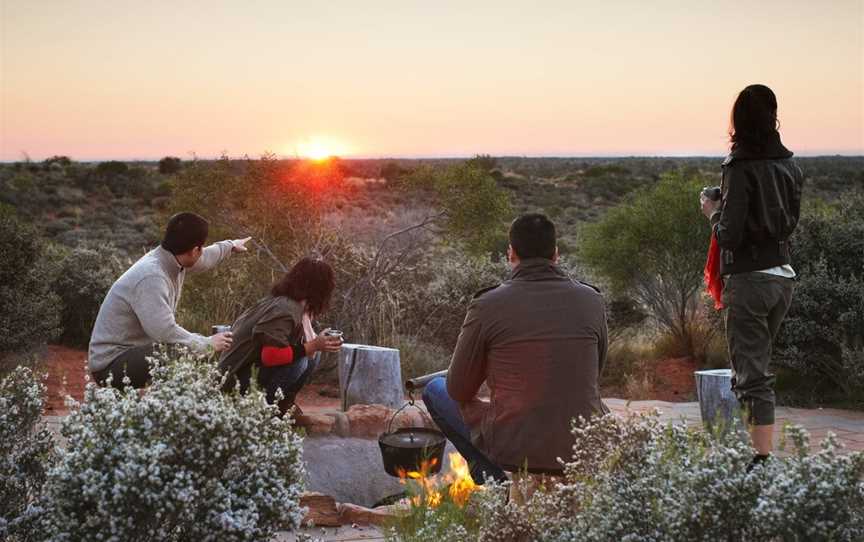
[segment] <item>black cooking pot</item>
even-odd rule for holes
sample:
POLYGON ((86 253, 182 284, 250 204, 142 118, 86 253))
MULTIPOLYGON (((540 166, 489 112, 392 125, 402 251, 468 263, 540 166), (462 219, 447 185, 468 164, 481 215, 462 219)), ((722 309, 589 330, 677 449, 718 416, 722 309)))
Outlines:
POLYGON ((413 399, 396 411, 391 418, 386 432, 380 435, 378 440, 385 471, 389 474, 396 477, 405 477, 408 472, 420 472, 426 475, 438 474, 442 467, 446 438, 439 430, 422 427, 404 427, 392 432, 392 424, 398 414, 408 406, 414 406, 425 416, 425 412, 414 404, 413 399))

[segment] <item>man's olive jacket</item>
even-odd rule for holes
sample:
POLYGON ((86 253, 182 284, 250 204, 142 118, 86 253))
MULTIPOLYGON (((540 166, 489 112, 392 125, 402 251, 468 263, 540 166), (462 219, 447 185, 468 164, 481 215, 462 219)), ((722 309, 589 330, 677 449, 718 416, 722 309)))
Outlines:
POLYGON ((471 440, 491 460, 506 470, 527 470, 531 472, 561 472, 560 458, 567 460, 572 456, 571 420, 608 412, 600 397, 598 379, 607 352, 607 327, 603 298, 594 288, 571 279, 548 259, 534 258, 522 261, 509 279, 499 286, 479 292, 469 305, 448 372, 447 387, 450 396, 459 403, 464 420, 471 431, 471 440), (485 381, 491 393, 489 400, 480 400, 476 393, 485 381))

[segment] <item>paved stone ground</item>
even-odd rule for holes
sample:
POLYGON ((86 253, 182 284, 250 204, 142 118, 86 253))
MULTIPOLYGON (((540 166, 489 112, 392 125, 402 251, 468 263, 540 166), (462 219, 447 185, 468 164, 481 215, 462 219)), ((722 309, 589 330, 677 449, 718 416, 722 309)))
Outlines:
MULTIPOLYGON (((318 539, 324 542, 382 541, 385 540, 382 532, 377 528, 370 526, 359 526, 355 527, 347 526, 334 528, 308 528, 301 531, 304 534, 311 536, 313 540, 318 539)), ((278 535, 272 542, 296 542, 297 538, 296 534, 283 533, 278 535)))
MULTIPOLYGON (((829 432, 833 432, 846 453, 853 451, 864 451, 864 412, 837 410, 839 409, 806 409, 787 407, 777 407, 775 412, 777 427, 774 438, 775 446, 779 446, 782 436, 781 426, 788 424, 802 425, 810 435, 810 446, 812 451, 816 451, 829 432)), ((702 427, 699 403, 672 403, 661 401, 638 401, 628 402, 622 399, 604 399, 606 403, 612 411, 619 414, 628 412, 643 412, 656 408, 660 411, 662 420, 681 421, 692 427, 702 427)))

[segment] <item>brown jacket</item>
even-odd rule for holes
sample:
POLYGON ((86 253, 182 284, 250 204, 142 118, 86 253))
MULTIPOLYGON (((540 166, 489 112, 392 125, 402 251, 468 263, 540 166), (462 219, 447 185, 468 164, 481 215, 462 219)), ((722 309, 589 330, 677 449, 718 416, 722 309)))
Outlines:
POLYGON ((462 415, 471 432, 472 442, 494 462, 506 470, 528 470, 534 472, 559 472, 561 467, 556 458, 569 459, 572 455, 571 419, 609 412, 600 400, 598 377, 606 356, 607 332, 604 302, 600 294, 590 286, 572 280, 548 259, 534 258, 521 261, 509 280, 497 287, 479 292, 469 305, 451 362, 447 379, 448 394, 460 404, 462 415), (485 380, 491 392, 490 401, 479 400, 476 393, 485 380))

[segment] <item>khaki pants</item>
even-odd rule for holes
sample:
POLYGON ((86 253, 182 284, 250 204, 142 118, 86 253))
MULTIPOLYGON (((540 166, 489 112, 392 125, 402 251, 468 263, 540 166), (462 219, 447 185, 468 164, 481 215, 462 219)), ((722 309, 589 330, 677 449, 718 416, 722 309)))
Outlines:
POLYGON ((760 272, 749 272, 729 276, 725 282, 723 293, 723 301, 726 306, 726 333, 732 371, 732 388, 748 416, 748 423, 756 425, 770 425, 774 423, 775 392, 774 385, 776 378, 769 368, 773 343, 791 303, 794 280, 760 272))

